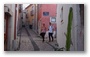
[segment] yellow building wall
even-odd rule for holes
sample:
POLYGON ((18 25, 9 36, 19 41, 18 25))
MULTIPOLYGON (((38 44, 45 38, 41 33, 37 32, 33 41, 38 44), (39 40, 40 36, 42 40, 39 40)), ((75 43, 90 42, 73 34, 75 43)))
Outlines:
POLYGON ((32 24, 32 20, 33 20, 35 16, 33 15, 32 17, 31 14, 32 6, 36 6, 34 5, 32 5, 26 9, 27 11, 27 13, 29 24, 32 24))

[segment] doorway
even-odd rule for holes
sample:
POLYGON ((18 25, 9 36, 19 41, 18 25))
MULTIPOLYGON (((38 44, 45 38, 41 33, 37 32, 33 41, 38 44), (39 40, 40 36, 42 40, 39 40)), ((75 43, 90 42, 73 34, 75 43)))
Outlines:
POLYGON ((7 46, 11 44, 8 42, 11 42, 7 40, 10 40, 11 29, 10 18, 11 17, 9 13, 5 13, 4 18, 4 51, 7 51, 10 46, 7 46))

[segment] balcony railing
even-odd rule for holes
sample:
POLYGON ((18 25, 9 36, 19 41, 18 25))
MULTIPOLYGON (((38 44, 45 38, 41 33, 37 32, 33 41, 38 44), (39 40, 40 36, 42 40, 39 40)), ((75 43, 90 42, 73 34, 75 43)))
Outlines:
POLYGON ((19 11, 22 12, 22 6, 23 5, 19 4, 19 11))
POLYGON ((34 11, 32 10, 31 12, 31 16, 33 16, 34 15, 34 11))

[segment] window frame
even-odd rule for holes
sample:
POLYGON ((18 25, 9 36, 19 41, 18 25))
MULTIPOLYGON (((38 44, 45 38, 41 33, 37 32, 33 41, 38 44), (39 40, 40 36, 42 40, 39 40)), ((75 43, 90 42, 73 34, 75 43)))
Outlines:
POLYGON ((43 16, 49 16, 49 12, 43 12, 43 16))
POLYGON ((63 20, 63 5, 61 8, 60 19, 61 17, 61 23, 63 24, 64 23, 63 20))
POLYGON ((52 23, 56 23, 56 17, 50 17, 50 22, 52 23), (55 19, 55 21, 51 21, 54 19, 55 19))

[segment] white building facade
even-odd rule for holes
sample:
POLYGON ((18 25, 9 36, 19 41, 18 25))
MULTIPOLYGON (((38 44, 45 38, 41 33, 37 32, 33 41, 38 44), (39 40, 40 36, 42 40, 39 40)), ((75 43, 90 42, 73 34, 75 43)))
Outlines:
POLYGON ((57 17, 56 17, 56 22, 57 22, 57 42, 58 42, 60 48, 64 47, 66 49, 66 36, 65 35, 67 33, 67 25, 68 25, 68 15, 69 15, 69 11, 71 6, 73 10, 73 19, 72 19, 72 26, 71 26, 71 41, 72 42, 70 46, 70 49, 71 51, 79 51, 80 50, 80 51, 83 51, 84 50, 84 25, 80 24, 83 23, 84 24, 84 17, 83 17, 84 15, 83 15, 84 13, 83 12, 85 12, 83 11, 85 9, 83 8, 84 6, 81 6, 83 9, 81 9, 79 4, 59 4, 57 5, 57 17), (80 11, 83 11, 83 12, 82 12, 83 14, 80 14, 80 11), (83 18, 82 18, 83 17, 83 18), (83 22, 82 22, 83 21, 83 22))
POLYGON ((10 51, 11 50, 16 50, 16 47, 18 47, 14 44, 18 43, 15 41, 18 39, 17 36, 17 27, 18 23, 19 11, 19 4, 4 4, 4 47, 5 45, 4 50, 10 51), (8 17, 8 18, 7 19, 7 17, 8 17))

